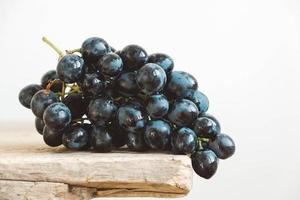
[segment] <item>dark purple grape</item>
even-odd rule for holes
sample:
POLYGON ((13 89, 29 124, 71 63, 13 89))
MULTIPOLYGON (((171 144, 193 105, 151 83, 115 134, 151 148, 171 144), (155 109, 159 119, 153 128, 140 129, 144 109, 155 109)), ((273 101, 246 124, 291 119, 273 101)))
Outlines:
POLYGON ((33 96, 39 91, 43 89, 40 85, 35 84, 31 84, 21 89, 21 91, 19 93, 18 99, 19 97, 19 102, 25 107, 29 109, 30 109, 30 104, 33 96))
POLYGON ((83 123, 82 125, 81 123, 81 127, 85 130, 88 135, 88 144, 85 149, 87 149, 91 148, 92 144, 91 143, 91 136, 92 128, 93 130, 92 124, 87 123, 83 123))
POLYGON ((84 41, 81 47, 81 52, 82 56, 86 62, 97 62, 99 59, 110 51, 110 48, 108 44, 104 39, 97 37, 90 37, 84 41))
POLYGON ((70 109, 71 113, 72 119, 78 119, 82 117, 87 111, 88 103, 89 103, 87 98, 84 98, 82 94, 80 93, 71 93, 63 99, 63 103, 70 109))
POLYGON ((30 106, 32 111, 35 116, 42 119, 43 117, 44 112, 47 107, 53 103, 54 103, 58 101, 58 99, 54 92, 45 90, 41 90, 37 92, 32 98, 30 106))
POLYGON ((139 89, 136 82, 136 73, 134 72, 127 72, 129 73, 124 73, 120 75, 117 79, 115 85, 116 83, 116 88, 119 94, 124 95, 124 96, 129 97, 136 95, 138 93, 139 89))
POLYGON ((235 144, 232 138, 225 134, 218 134, 214 139, 209 141, 208 146, 208 148, 212 150, 216 154, 218 158, 222 159, 226 159, 230 157, 234 154, 235 150, 235 144))
POLYGON ((218 120, 212 115, 208 113, 203 113, 201 114, 200 114, 199 118, 201 116, 202 117, 206 117, 213 120, 217 125, 219 127, 220 127, 221 130, 221 126, 218 120))
POLYGON ((158 65, 157 64, 149 63, 147 64, 146 64, 141 68, 139 69, 136 77, 136 81, 138 86, 142 92, 148 95, 150 95, 154 93, 156 93, 162 90, 166 83, 167 79, 165 71, 158 65))
POLYGON ((157 53, 149 55, 147 62, 148 63, 153 63, 157 64, 163 68, 166 73, 167 74, 168 74, 172 71, 174 67, 174 63, 171 57, 165 54, 161 53, 157 53))
POLYGON ((204 150, 202 151, 198 151, 194 153, 193 153, 191 158, 192 160, 192 166, 194 170, 199 176, 204 178, 207 179, 211 178, 216 172, 218 167, 218 159, 214 152, 210 150, 204 150))
POLYGON ((174 153, 181 154, 191 154, 197 149, 198 145, 197 137, 195 133, 192 129, 185 127, 183 127, 175 131, 171 138, 172 150, 174 153))
POLYGON ((166 150, 170 148, 171 127, 170 126, 168 123, 162 120, 151 120, 153 121, 149 121, 146 126, 145 133, 144 138, 145 136, 145 140, 148 146, 153 149, 166 150))
POLYGON ((58 79, 58 74, 57 76, 56 70, 50 70, 48 71, 42 76, 41 81, 41 85, 43 88, 47 88, 45 87, 49 84, 48 83, 56 79, 58 79))
POLYGON ((205 116, 200 116, 194 121, 193 125, 193 129, 197 135, 197 136, 201 137, 214 138, 219 134, 221 129, 218 122, 215 120, 209 117, 205 116))
POLYGON ((167 98, 163 95, 161 94, 157 94, 159 95, 153 95, 148 98, 146 102, 146 109, 149 115, 153 118, 161 118, 165 116, 168 112, 169 108, 169 102, 167 98))
POLYGON ((57 130, 57 131, 65 129, 70 123, 71 121, 71 112, 69 108, 64 104, 60 102, 56 102, 48 106, 45 110, 43 116, 43 120, 46 126, 52 130, 57 130))
POLYGON ((109 76, 110 77, 114 77, 118 75, 122 72, 123 68, 123 62, 120 56, 114 53, 109 53, 105 55, 98 61, 98 67, 103 75, 109 76))
POLYGON ((79 56, 75 54, 67 54, 58 62, 57 69, 58 78, 66 83, 74 83, 79 81, 82 77, 84 73, 84 60, 79 56))
POLYGON ((119 148, 123 146, 127 143, 127 132, 122 129, 117 123, 118 122, 113 121, 109 126, 108 128, 108 132, 109 132, 112 138, 112 143, 115 148, 119 148))
POLYGON ((178 71, 174 71, 170 74, 169 79, 166 87, 166 91, 170 97, 177 98, 181 98, 185 96, 187 96, 187 92, 191 90, 197 90, 198 86, 197 80, 190 74, 186 72, 178 71))
POLYGON ((145 142, 144 137, 144 133, 142 132, 138 132, 134 133, 130 132, 128 134, 127 145, 129 149, 129 150, 136 151, 144 151, 148 149, 147 144, 145 142))
POLYGON ((93 99, 90 103, 88 107, 88 110, 87 115, 90 121, 91 121, 95 124, 102 126, 103 126, 106 124, 114 117, 117 110, 117 108, 113 101, 113 99, 108 97, 98 97, 100 98, 93 99))
POLYGON ((42 76, 41 81, 41 85, 45 90, 47 86, 51 81, 56 80, 56 81, 51 84, 50 90, 54 92, 61 92, 63 87, 63 84, 61 80, 58 80, 58 76, 56 72, 56 70, 51 70, 47 72, 42 76))
POLYGON ((187 99, 188 99, 195 103, 195 104, 198 108, 200 113, 202 113, 207 112, 207 111, 209 107, 209 101, 206 95, 205 95, 201 92, 200 91, 190 90, 184 98, 187 99))
POLYGON ((36 117, 35 120, 35 127, 38 133, 42 135, 43 134, 43 130, 45 125, 44 121, 41 119, 36 117))
POLYGON ((185 99, 179 99, 181 100, 177 100, 172 103, 171 104, 168 116, 168 119, 173 123, 178 126, 187 126, 191 124, 197 117, 199 115, 199 111, 197 107, 192 101, 185 99))
POLYGON ((105 82, 104 78, 99 75, 99 74, 94 73, 92 74, 85 74, 83 80, 81 87, 84 93, 88 95, 98 96, 98 95, 102 94, 105 88, 105 82))
POLYGON ((63 131, 55 131, 50 129, 46 126, 44 126, 43 133, 43 139, 45 143, 49 146, 54 147, 60 146, 62 143, 62 141, 63 131))
POLYGON ((111 136, 105 128, 100 126, 94 126, 91 133, 91 141, 93 150, 97 151, 98 152, 109 152, 112 150, 113 146, 112 142, 112 138, 111 136))
POLYGON ((62 140, 63 145, 69 149, 74 150, 83 150, 88 148, 90 144, 89 143, 89 137, 90 137, 87 131, 79 124, 74 124, 65 131, 63 135, 62 140))
POLYGON ((142 112, 132 106, 124 106, 119 108, 116 117, 117 115, 117 120, 119 124, 125 131, 130 132, 139 132, 143 130, 145 126, 145 120, 142 112))
POLYGON ((121 57, 123 61, 125 70, 128 71, 132 71, 137 70, 143 66, 146 63, 147 59, 147 54, 145 50, 141 47, 137 45, 129 45, 125 47, 124 47, 122 51, 121 52, 121 57))

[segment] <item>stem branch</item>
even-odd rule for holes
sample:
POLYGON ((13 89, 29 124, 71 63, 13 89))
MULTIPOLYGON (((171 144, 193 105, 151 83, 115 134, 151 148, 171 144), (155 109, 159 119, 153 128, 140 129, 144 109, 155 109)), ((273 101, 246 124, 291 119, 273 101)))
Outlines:
POLYGON ((41 39, 47 44, 54 50, 58 53, 60 58, 61 58, 67 54, 63 51, 59 49, 61 48, 59 48, 46 37, 45 36, 41 39))
POLYGON ((65 51, 69 54, 72 54, 76 52, 80 52, 81 50, 81 48, 77 48, 75 49, 67 50, 65 51))

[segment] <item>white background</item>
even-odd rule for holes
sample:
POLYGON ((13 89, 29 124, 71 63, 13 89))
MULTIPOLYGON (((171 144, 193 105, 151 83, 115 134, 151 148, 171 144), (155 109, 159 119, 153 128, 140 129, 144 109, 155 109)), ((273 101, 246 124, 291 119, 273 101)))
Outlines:
POLYGON ((0 0, 0 120, 34 120, 31 112, 21 107, 17 99, 18 91, 25 85, 31 83, 39 83, 41 75, 46 71, 56 67, 57 55, 40 40, 43 35, 47 35, 64 49, 80 47, 83 40, 90 36, 99 36, 104 38, 114 47, 118 49, 133 43, 143 46, 149 53, 164 52, 172 56, 176 64, 176 69, 190 72, 198 79, 199 87, 210 99, 210 113, 215 114, 222 124, 223 131, 231 135, 236 140, 237 150, 235 156, 228 160, 220 162, 218 173, 210 181, 194 176, 194 187, 186 199, 217 199, 240 200, 266 199, 279 200, 283 199, 294 200, 300 199, 300 134, 299 130, 300 114, 300 1, 277 0, 195 1, 154 0, 148 1, 131 0, 109 1, 33 1, 0 0))

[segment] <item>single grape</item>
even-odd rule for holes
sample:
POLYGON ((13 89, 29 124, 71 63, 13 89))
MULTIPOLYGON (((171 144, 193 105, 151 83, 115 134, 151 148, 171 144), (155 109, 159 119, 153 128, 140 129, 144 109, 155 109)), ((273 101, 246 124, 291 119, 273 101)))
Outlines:
POLYGON ((57 102, 58 100, 58 99, 55 93, 51 91, 43 90, 41 90, 37 92, 32 98, 30 106, 32 111, 35 116, 42 119, 43 117, 44 112, 47 107, 53 103, 57 102))
POLYGON ((149 115, 153 118, 161 118, 165 116, 168 112, 169 108, 169 102, 167 98, 163 95, 161 94, 157 94, 159 95, 153 95, 148 98, 146 102, 146 109, 149 115))
POLYGON ((167 74, 168 74, 172 71, 174 67, 174 63, 171 57, 165 54, 161 53, 157 53, 149 55, 147 62, 148 63, 153 63, 157 64, 163 68, 166 73, 167 74))
POLYGON ((36 117, 35 120, 35 127, 38 133, 42 135, 43 134, 43 130, 45 125, 44 121, 41 119, 36 117))
POLYGON ((144 151, 148 149, 147 144, 145 142, 144 138, 144 134, 143 132, 139 132, 133 133, 134 132, 129 132, 128 134, 127 145, 129 149, 129 150, 136 151, 144 151))
POLYGON ((88 99, 83 97, 84 96, 80 93, 70 93, 64 98, 62 102, 70 109, 72 118, 74 121, 74 119, 78 119, 82 117, 87 111, 88 103, 89 103, 88 99))
POLYGON ((143 130, 145 126, 145 120, 142 112, 132 106, 124 106, 119 108, 116 117, 117 115, 117 120, 119 124, 125 131, 132 132, 138 132, 143 130))
POLYGON ((43 120, 46 126, 52 130, 60 130, 64 129, 70 124, 71 120, 71 112, 69 108, 64 104, 60 102, 56 102, 48 106, 45 110, 43 116, 43 120))
POLYGON ((197 137, 195 133, 192 129, 185 127, 183 127, 175 131, 171 138, 172 150, 174 153, 181 154, 191 154, 196 150, 198 146, 198 142, 197 137))
POLYGON ((99 75, 99 74, 94 73, 92 74, 85 74, 83 80, 81 87, 84 93, 88 95, 98 96, 98 95, 102 94, 105 88, 105 82, 104 78, 99 75))
POLYGON ((48 71, 42 76, 41 81, 41 85, 43 88, 47 88, 45 87, 49 84, 48 83, 56 79, 58 79, 58 74, 57 76, 56 70, 50 70, 48 71))
POLYGON ((157 92, 161 91, 165 85, 167 80, 166 74, 165 72, 159 65, 151 63, 147 63, 149 64, 145 64, 142 68, 139 69, 136 77, 136 81, 138 86, 143 93, 150 95, 157 92))
POLYGON ((127 132, 122 129, 115 120, 109 125, 108 129, 108 133, 109 132, 112 138, 112 143, 115 148, 119 148, 123 146, 127 143, 127 132))
POLYGON ((199 176, 204 178, 207 179, 211 178, 216 172, 218 167, 218 159, 214 152, 210 150, 204 150, 202 151, 197 151, 194 153, 193 153, 191 158, 192 160, 192 166, 194 170, 199 176))
POLYGON ((43 139, 45 143, 49 146, 54 147, 60 146, 62 143, 62 141, 63 131, 57 131, 50 129, 46 126, 44 126, 43 133, 43 139))
POLYGON ((202 137, 213 138, 217 136, 220 132, 221 129, 218 122, 215 120, 209 117, 205 116, 200 116, 194 121, 193 125, 193 129, 197 135, 198 137, 202 137))
POLYGON ((145 133, 144 138, 145 136, 145 140, 148 146, 153 149, 166 150, 170 148, 171 126, 168 123, 162 120, 151 120, 153 121, 149 121, 146 126, 145 133))
POLYGON ((188 93, 187 91, 187 95, 183 98, 188 99, 195 103, 198 108, 200 113, 203 113, 207 111, 209 107, 209 101, 206 95, 199 91, 191 90, 190 89, 188 93))
POLYGON ((208 146, 208 148, 212 150, 217 156, 218 158, 222 159, 226 159, 230 157, 234 154, 235 150, 235 144, 232 138, 225 134, 218 134, 214 139, 209 141, 208 146))
POLYGON ((62 137, 62 141, 63 145, 69 149, 76 150, 83 150, 88 148, 89 146, 89 135, 85 129, 80 125, 78 124, 74 124, 66 130, 62 137))
POLYGON ((75 54, 67 54, 58 62, 57 69, 58 78, 66 83, 74 83, 80 80, 81 79, 84 72, 84 60, 79 56, 75 54))
POLYGON ((178 71, 172 71, 169 77, 168 83, 166 87, 166 91, 170 97, 177 98, 181 98, 185 96, 187 96, 187 92, 190 90, 197 90, 198 86, 197 80, 190 74, 186 72, 178 71))
POLYGON ((136 73, 134 72, 128 72, 120 75, 117 79, 115 85, 116 83, 116 90, 122 95, 129 97, 133 96, 137 94, 139 89, 136 82, 136 73))
POLYGON ((97 37, 90 37, 84 41, 81 47, 81 53, 83 57, 86 62, 97 62, 99 59, 110 51, 110 48, 108 44, 104 39, 97 37))
POLYGON ((112 138, 111 136, 105 128, 100 126, 94 126, 91 133, 91 139, 92 147, 95 151, 100 152, 109 152, 111 151, 113 147, 112 142, 112 138))
POLYGON ((62 90, 63 84, 61 80, 58 80, 58 76, 56 72, 56 70, 51 70, 47 72, 42 76, 41 81, 41 85, 45 90, 47 86, 51 81, 56 80, 56 81, 51 84, 50 90, 54 92, 61 92, 62 90))
POLYGON ((145 50, 141 47, 137 45, 129 45, 125 47, 124 47, 121 52, 121 57, 123 61, 125 70, 128 71, 132 71, 137 70, 143 66, 146 62, 147 58, 147 54, 145 50))
POLYGON ((221 126, 219 122, 216 118, 217 117, 215 117, 212 115, 208 113, 201 113, 201 115, 199 116, 206 117, 213 120, 217 125, 219 127, 220 127, 221 130, 221 126))
POLYGON ((25 107, 29 109, 30 109, 31 106, 30 105, 32 99, 35 94, 39 91, 43 89, 40 85, 35 84, 31 84, 21 89, 21 91, 19 93, 18 99, 19 97, 19 102, 25 107))
POLYGON ((93 130, 92 124, 87 123, 83 123, 82 125, 81 123, 81 127, 85 130, 88 135, 88 144, 85 149, 90 149, 92 145, 91 142, 91 136, 92 128, 93 130))
POLYGON ((114 77, 118 75, 122 72, 123 68, 123 62, 120 56, 114 53, 109 53, 105 55, 98 61, 97 65, 100 70, 102 74, 110 77, 114 77))
POLYGON ((89 103, 87 115, 90 121, 91 121, 95 124, 102 126, 103 126, 106 124, 114 117, 117 110, 117 108, 113 101, 113 99, 109 97, 101 97, 94 99, 89 103))
POLYGON ((171 104, 169 111, 168 118, 170 121, 178 126, 187 126, 191 124, 197 117, 199 115, 199 111, 197 107, 192 101, 185 99, 179 99, 181 100, 177 100, 172 103, 171 104))

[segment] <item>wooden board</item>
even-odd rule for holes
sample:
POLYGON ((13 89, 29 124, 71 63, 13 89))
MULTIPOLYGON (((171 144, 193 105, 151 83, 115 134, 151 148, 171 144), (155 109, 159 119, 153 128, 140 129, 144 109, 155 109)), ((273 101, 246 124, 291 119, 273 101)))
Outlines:
POLYGON ((146 196, 155 197, 178 197, 186 195, 190 191, 192 184, 192 171, 190 160, 187 156, 157 152, 137 153, 121 150, 110 153, 76 152, 67 150, 63 147, 51 148, 43 144, 42 139, 33 129, 33 127, 20 123, 16 126, 15 123, 0 123, 1 130, 0 151, 0 199, 73 199, 90 199, 96 197, 122 197, 137 196, 142 197, 146 196))

